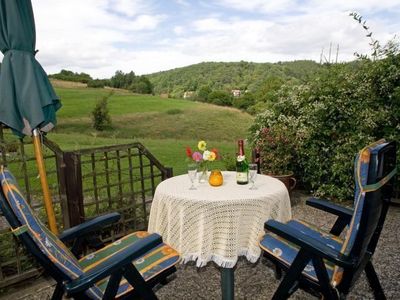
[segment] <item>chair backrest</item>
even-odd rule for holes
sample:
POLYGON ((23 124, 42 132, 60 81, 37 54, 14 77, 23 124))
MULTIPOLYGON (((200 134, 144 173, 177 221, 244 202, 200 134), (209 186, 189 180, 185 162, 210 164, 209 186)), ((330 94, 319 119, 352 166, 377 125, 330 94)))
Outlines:
MULTIPOLYGON (((0 171, 0 181, 1 185, 0 200, 0 208, 5 216, 12 229, 13 233, 19 237, 28 250, 55 279, 60 282, 77 278, 84 273, 77 260, 67 247, 61 242, 57 236, 47 229, 35 215, 21 192, 13 175, 5 167, 1 166, 0 171)), ((92 299, 101 299, 103 294, 98 287, 94 286, 85 293, 92 299)))
MULTIPOLYGON (((350 254, 356 257, 363 257, 367 251, 372 255, 374 252, 382 229, 393 193, 393 188, 395 180, 396 168, 396 145, 393 141, 392 143, 384 143, 376 146, 370 149, 370 160, 368 174, 368 180, 361 190, 361 194, 365 192, 364 199, 364 204, 358 206, 363 206, 363 210, 362 217, 360 221, 359 234, 356 235, 353 247, 350 254)), ((363 198, 362 194, 359 199, 363 198)))
POLYGON ((383 139, 366 147, 360 151, 355 160, 355 178, 356 184, 354 206, 354 213, 341 250, 343 254, 351 257, 357 261, 358 269, 344 270, 336 266, 332 280, 332 285, 337 286, 343 279, 348 285, 361 272, 365 264, 374 253, 386 216, 390 199, 393 192, 393 182, 396 171, 396 146, 394 142, 388 143, 383 139))

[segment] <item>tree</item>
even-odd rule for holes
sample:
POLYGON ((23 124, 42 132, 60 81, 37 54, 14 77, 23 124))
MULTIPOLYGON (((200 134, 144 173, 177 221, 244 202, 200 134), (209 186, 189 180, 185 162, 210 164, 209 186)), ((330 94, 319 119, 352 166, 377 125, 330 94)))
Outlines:
POLYGON ((93 126, 96 130, 101 131, 105 130, 111 126, 111 119, 108 108, 108 99, 113 95, 113 91, 106 96, 102 98, 97 102, 95 107, 92 112, 92 116, 93 126))
POLYGON ((204 86, 201 86, 197 93, 197 99, 202 102, 206 102, 208 101, 208 97, 209 95, 212 91, 210 87, 211 86, 206 85, 202 85, 204 86))
POLYGON ((114 73, 116 74, 110 79, 111 85, 112 87, 117 88, 123 88, 125 84, 125 77, 124 73, 120 70, 118 70, 114 73))
POLYGON ((264 81, 257 92, 257 97, 258 101, 262 101, 267 103, 270 102, 274 102, 276 99, 276 93, 281 87, 284 84, 284 80, 280 77, 276 76, 268 76, 264 81))
POLYGON ((245 93, 241 96, 237 98, 234 98, 232 103, 234 107, 239 109, 246 110, 255 104, 255 95, 249 92, 247 93, 245 93))
POLYGON ((108 80, 104 79, 93 79, 95 80, 90 80, 87 84, 88 87, 95 88, 104 88, 109 82, 108 80))
POLYGON ((222 106, 231 106, 232 104, 232 96, 229 92, 218 90, 216 91, 212 91, 208 96, 208 102, 214 104, 222 106))
POLYGON ((143 94, 149 94, 153 93, 153 86, 152 84, 146 76, 142 75, 143 76, 136 77, 133 81, 129 87, 129 91, 130 90, 133 92, 143 94))

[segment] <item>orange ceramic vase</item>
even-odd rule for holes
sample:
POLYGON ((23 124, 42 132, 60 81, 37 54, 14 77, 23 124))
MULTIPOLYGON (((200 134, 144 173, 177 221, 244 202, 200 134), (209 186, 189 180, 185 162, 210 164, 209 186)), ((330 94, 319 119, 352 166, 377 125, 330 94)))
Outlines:
POLYGON ((209 183, 210 185, 215 187, 220 186, 223 184, 223 176, 220 170, 212 170, 210 175, 209 178, 209 183))

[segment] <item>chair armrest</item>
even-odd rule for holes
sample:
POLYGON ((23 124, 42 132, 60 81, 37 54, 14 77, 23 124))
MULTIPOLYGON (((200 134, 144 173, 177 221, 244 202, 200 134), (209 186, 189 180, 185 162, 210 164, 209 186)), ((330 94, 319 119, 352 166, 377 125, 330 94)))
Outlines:
POLYGON ((350 267, 354 265, 354 261, 340 252, 309 236, 304 234, 298 230, 291 227, 286 224, 273 220, 269 220, 264 225, 265 229, 272 232, 285 239, 310 252, 326 259, 341 267, 350 267))
POLYGON ((121 218, 120 214, 115 212, 116 213, 112 213, 94 218, 83 223, 65 230, 64 232, 59 235, 59 239, 64 242, 73 240, 77 238, 81 238, 85 236, 103 228, 108 225, 115 223, 121 218))
POLYGON ((316 198, 311 198, 306 201, 306 204, 313 207, 324 211, 346 219, 347 218, 350 220, 353 214, 353 209, 347 208, 336 204, 329 201, 316 198))
POLYGON ((118 271, 122 271, 123 267, 133 263, 132 261, 140 257, 153 248, 162 243, 162 239, 160 235, 156 234, 152 234, 128 246, 122 250, 116 255, 111 256, 107 259, 103 261, 93 268, 76 279, 71 281, 65 285, 65 289, 69 296, 84 291, 92 286, 97 282, 105 278, 118 271))

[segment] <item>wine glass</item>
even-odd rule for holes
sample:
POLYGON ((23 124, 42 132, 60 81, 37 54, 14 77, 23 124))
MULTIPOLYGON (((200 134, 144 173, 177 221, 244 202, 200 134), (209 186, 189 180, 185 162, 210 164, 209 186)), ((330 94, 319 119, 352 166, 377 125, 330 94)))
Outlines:
POLYGON ((257 175, 258 168, 257 164, 249 164, 249 179, 252 184, 250 188, 248 189, 252 190, 256 190, 258 188, 255 186, 255 182, 257 175))
POLYGON ((196 190, 196 187, 194 186, 194 182, 196 178, 197 172, 197 164, 188 164, 188 175, 191 182, 191 186, 190 186, 189 190, 196 190))

